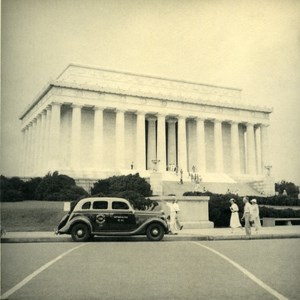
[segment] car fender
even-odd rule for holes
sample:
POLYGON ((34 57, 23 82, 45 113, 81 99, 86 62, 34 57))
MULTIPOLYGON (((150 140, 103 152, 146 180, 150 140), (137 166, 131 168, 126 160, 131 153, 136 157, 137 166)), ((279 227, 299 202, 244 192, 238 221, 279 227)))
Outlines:
POLYGON ((59 230, 59 233, 70 233, 72 226, 77 223, 84 223, 89 226, 91 233, 92 231, 92 225, 90 221, 87 217, 83 216, 75 216, 73 219, 71 215, 70 219, 64 227, 59 230))
POLYGON ((139 227, 135 230, 135 233, 141 233, 145 231, 149 224, 150 225, 152 223, 158 223, 162 225, 166 234, 169 231, 168 224, 163 220, 159 218, 151 218, 146 221, 139 227))

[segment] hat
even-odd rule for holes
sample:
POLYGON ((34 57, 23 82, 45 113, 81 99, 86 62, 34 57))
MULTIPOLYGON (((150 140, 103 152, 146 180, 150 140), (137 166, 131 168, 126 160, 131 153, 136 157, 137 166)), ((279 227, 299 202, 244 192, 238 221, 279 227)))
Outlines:
POLYGON ((251 201, 252 203, 256 203, 257 202, 256 199, 252 199, 251 201))

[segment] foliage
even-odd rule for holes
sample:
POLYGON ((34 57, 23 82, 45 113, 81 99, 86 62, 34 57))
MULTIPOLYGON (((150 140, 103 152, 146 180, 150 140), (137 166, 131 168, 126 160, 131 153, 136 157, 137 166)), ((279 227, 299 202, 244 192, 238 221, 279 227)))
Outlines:
POLYGON ((7 178, 1 174, 0 179, 1 200, 1 202, 8 202, 8 201, 12 202, 19 201, 23 200, 23 191, 22 193, 24 183, 21 179, 17 177, 7 178))
MULTIPOLYGON (((210 196, 209 207, 209 220, 213 222, 216 227, 228 227, 229 225, 231 212, 230 211, 230 204, 229 199, 234 198, 239 208, 239 216, 241 219, 243 212, 243 203, 242 198, 235 195, 229 194, 221 195, 223 194, 214 194, 210 192, 187 192, 182 195, 187 196, 210 196)), ((250 199, 256 198, 259 205, 265 205, 288 206, 300 206, 300 200, 298 199, 292 198, 285 196, 261 197, 249 196, 249 200, 250 199)), ((270 207, 260 206, 260 217, 300 217, 300 210, 294 210, 289 208, 285 209, 276 209, 270 207)))
POLYGON ((122 192, 117 195, 118 197, 127 199, 135 209, 140 210, 145 210, 149 208, 154 205, 156 206, 158 203, 151 200, 134 191, 126 191, 122 192))
POLYGON ((151 196, 152 193, 150 184, 143 178, 140 177, 138 173, 133 175, 132 174, 125 176, 126 175, 119 176, 115 176, 105 179, 97 181, 94 185, 91 190, 91 194, 94 196, 101 196, 120 197, 129 200, 135 209, 144 210, 148 208, 153 205, 153 201, 145 198, 151 196))
POLYGON ((115 176, 100 180, 95 183, 91 190, 91 194, 94 195, 98 193, 102 193, 106 195, 109 194, 115 194, 126 191, 134 191, 146 197, 151 196, 152 194, 151 187, 149 183, 145 179, 140 177, 138 173, 136 174, 132 174, 119 176, 115 176))
POLYGON ((41 177, 34 177, 36 178, 32 178, 28 181, 25 181, 23 187, 23 192, 24 200, 38 200, 36 196, 36 192, 35 192, 42 179, 41 177))
POLYGON ((275 183, 275 191, 279 193, 279 194, 283 194, 284 190, 285 190, 288 196, 297 198, 299 193, 299 187, 297 187, 294 183, 285 181, 285 180, 280 181, 282 182, 275 183))
POLYGON ((76 186, 74 179, 66 175, 61 175, 57 172, 52 173, 54 174, 49 173, 44 177, 43 177, 41 181, 38 185, 36 189, 36 198, 41 200, 54 201, 75 200, 83 196, 87 196, 88 194, 83 188, 76 186))
POLYGON ((28 181, 24 181, 17 177, 7 178, 1 175, 0 179, 1 189, 1 202, 10 202, 26 200, 48 200, 55 201, 74 200, 80 197, 89 195, 83 188, 76 186, 74 179, 68 176, 58 174, 58 172, 54 172, 53 174, 48 173, 45 177, 41 178, 39 177, 33 178, 28 181))

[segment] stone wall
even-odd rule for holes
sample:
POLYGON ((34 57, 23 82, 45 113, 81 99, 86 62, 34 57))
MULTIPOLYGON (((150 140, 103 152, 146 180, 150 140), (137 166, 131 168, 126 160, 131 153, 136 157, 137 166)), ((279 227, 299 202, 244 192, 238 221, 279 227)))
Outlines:
MULTIPOLYGON (((214 226, 213 222, 209 221, 209 213, 208 204, 210 198, 207 196, 182 196, 177 198, 180 209, 179 219, 184 228, 188 229, 213 228, 214 226)), ((155 200, 159 202, 163 202, 163 201, 171 203, 175 198, 171 196, 163 196, 161 197, 151 197, 150 200, 155 200)))

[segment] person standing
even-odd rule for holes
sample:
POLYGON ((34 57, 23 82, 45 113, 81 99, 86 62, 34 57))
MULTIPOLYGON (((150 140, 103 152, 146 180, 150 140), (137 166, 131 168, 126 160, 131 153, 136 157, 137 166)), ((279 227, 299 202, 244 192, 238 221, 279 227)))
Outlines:
POLYGON ((249 198, 247 196, 243 198, 244 207, 244 211, 243 215, 242 220, 245 220, 245 228, 246 236, 250 237, 251 235, 251 226, 250 222, 251 210, 251 206, 249 202, 249 198))
POLYGON ((176 229, 182 230, 183 226, 180 223, 179 219, 179 215, 180 209, 178 203, 176 199, 174 199, 173 202, 173 206, 176 213, 175 215, 176 223, 176 229))
POLYGON ((239 209, 236 203, 234 198, 231 198, 230 201, 231 205, 230 208, 231 212, 230 223, 231 233, 233 233, 234 228, 242 228, 239 218, 239 213, 238 215, 239 209))
POLYGON ((168 218, 169 220, 170 234, 177 234, 176 221, 176 211, 174 206, 173 203, 171 203, 167 202, 167 205, 170 211, 169 217, 168 218))
POLYGON ((249 202, 251 202, 251 220, 252 222, 253 220, 256 233, 258 232, 258 231, 261 227, 259 212, 259 208, 257 204, 257 200, 255 199, 253 199, 249 202))

